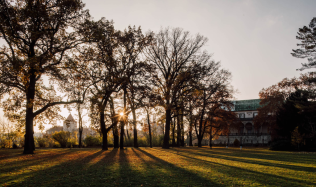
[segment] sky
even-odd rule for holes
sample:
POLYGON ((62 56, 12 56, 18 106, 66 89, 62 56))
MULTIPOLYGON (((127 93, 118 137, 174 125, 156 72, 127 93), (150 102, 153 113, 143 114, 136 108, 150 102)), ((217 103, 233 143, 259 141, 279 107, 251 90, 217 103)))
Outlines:
MULTIPOLYGON (((256 1, 246 0, 222 1, 202 0, 123 0, 83 0, 86 6, 94 20, 98 20, 103 17, 114 22, 115 29, 119 30, 123 30, 129 26, 140 26, 144 32, 151 31, 158 32, 161 28, 172 27, 170 28, 180 27, 194 35, 198 33, 208 38, 208 42, 204 49, 213 55, 213 60, 221 62, 222 68, 227 69, 232 73, 232 78, 231 85, 238 91, 235 95, 236 100, 255 99, 259 98, 258 93, 262 88, 266 88, 281 81, 284 78, 298 77, 301 73, 305 73, 312 70, 299 71, 295 70, 301 67, 301 63, 307 62, 307 59, 299 59, 292 57, 291 53, 292 49, 296 49, 299 42, 296 38, 298 29, 309 24, 312 18, 316 16, 315 8, 316 6, 316 1, 268 0, 256 1)), ((69 113, 66 109, 61 111, 64 117, 68 117, 69 113)), ((73 110, 71 113, 75 116, 76 111, 73 110)))

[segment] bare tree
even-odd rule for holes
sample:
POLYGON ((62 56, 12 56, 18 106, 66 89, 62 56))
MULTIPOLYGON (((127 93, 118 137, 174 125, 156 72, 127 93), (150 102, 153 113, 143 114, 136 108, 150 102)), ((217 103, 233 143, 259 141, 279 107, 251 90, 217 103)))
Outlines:
POLYGON ((161 106, 165 107, 166 117, 165 134, 164 139, 163 148, 169 148, 169 137, 171 117, 171 112, 176 104, 177 99, 177 90, 184 86, 186 82, 190 80, 192 75, 191 67, 196 67, 209 60, 210 56, 206 53, 202 53, 201 49, 207 41, 207 39, 199 34, 193 37, 191 37, 189 33, 179 28, 172 29, 166 28, 168 29, 163 29, 158 33, 155 36, 154 44, 149 47, 146 54, 147 58, 157 69, 157 73, 152 77, 155 79, 155 83, 158 88, 157 91, 160 95, 161 106))

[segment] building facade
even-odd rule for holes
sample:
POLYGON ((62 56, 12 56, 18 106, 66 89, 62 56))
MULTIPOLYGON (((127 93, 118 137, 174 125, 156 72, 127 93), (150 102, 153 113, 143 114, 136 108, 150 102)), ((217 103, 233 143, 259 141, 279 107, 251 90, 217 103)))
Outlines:
POLYGON ((251 100, 243 100, 233 101, 234 105, 233 111, 236 113, 238 119, 234 125, 230 125, 230 127, 228 135, 220 135, 217 140, 213 140, 213 144, 225 144, 232 145, 236 139, 243 145, 267 145, 271 138, 271 133, 268 128, 268 126, 263 125, 257 128, 254 124, 254 117, 258 115, 258 109, 260 106, 260 99, 253 99, 251 100))

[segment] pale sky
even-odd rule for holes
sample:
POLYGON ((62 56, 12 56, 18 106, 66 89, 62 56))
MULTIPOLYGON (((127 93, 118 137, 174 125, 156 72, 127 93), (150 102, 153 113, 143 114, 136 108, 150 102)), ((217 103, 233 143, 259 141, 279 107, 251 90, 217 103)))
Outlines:
MULTIPOLYGON (((92 17, 98 21, 102 16, 109 20, 113 20, 115 28, 119 30, 123 30, 129 26, 141 26, 143 32, 152 31, 156 32, 165 27, 180 27, 194 35, 198 33, 210 39, 204 49, 213 54, 214 61, 221 61, 222 67, 229 70, 232 74, 232 86, 240 92, 234 96, 239 100, 250 99, 257 99, 259 91, 276 83, 287 77, 291 78, 307 71, 301 72, 295 70, 301 67, 301 63, 307 62, 307 60, 298 59, 291 56, 291 50, 297 48, 296 44, 299 42, 296 38, 296 34, 299 28, 309 24, 312 18, 316 16, 316 1, 264 0, 259 1, 243 0, 234 0, 229 1, 221 0, 190 0, 121 0, 83 0, 92 17)), ((67 110, 63 110, 62 115, 66 118, 69 114, 67 110)), ((71 113, 75 114, 74 109, 71 113)), ((2 113, 0 110, 0 117, 2 113)))
POLYGON ((115 1, 105 0, 83 0, 92 17, 98 21, 102 16, 109 20, 113 20, 116 29, 123 30, 129 26, 141 26, 143 32, 150 30, 154 32, 166 27, 179 27, 194 34, 200 33, 210 40, 204 49, 213 54, 213 59, 217 61, 221 61, 222 67, 229 70, 232 74, 232 86, 240 92, 234 96, 239 100, 259 98, 258 94, 261 89, 268 87, 280 81, 284 78, 298 76, 301 72, 295 70, 301 67, 301 63, 308 61, 291 57, 291 50, 297 48, 296 34, 299 28, 310 23, 311 19, 316 16, 316 1, 293 1, 287 0, 269 1, 265 0, 259 1, 242 0, 238 1, 210 0, 155 0, 119 0, 115 1))

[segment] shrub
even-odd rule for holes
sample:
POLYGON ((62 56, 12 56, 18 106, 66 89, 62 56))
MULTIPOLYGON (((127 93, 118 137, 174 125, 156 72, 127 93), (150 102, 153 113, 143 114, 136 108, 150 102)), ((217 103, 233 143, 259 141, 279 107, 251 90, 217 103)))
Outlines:
POLYGON ((88 136, 83 140, 87 147, 88 145, 88 147, 95 146, 100 146, 101 144, 101 137, 88 136))
POLYGON ((39 147, 46 147, 47 143, 47 138, 43 138, 45 137, 41 138, 39 138, 41 137, 37 138, 37 143, 39 147))
POLYGON ((25 143, 24 137, 20 139, 19 142, 20 147, 24 147, 25 143))
POLYGON ((64 148, 67 146, 67 143, 70 137, 70 133, 69 132, 61 131, 60 132, 56 132, 52 135, 53 139, 57 141, 63 149, 64 148))
POLYGON ((277 140, 273 142, 272 142, 270 146, 270 150, 283 151, 289 151, 294 149, 292 145, 291 146, 291 141, 285 140, 277 140))
POLYGON ((149 143, 149 138, 145 137, 140 137, 142 138, 138 138, 138 146, 141 147, 146 147, 150 146, 149 143))
POLYGON ((240 141, 237 139, 235 139, 233 143, 235 145, 233 146, 239 147, 240 145, 240 141))

